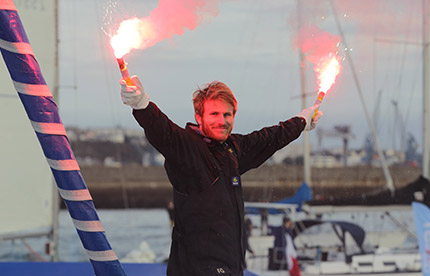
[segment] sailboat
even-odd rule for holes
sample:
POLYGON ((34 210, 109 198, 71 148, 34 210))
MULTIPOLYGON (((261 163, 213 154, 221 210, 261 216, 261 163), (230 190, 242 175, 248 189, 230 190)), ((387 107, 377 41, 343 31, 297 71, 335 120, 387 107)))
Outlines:
MULTIPOLYGON (((423 33, 423 63, 424 72, 423 95, 424 111, 423 130, 424 142, 422 175, 418 180, 402 189, 396 190, 387 165, 384 161, 384 156, 382 150, 378 148, 379 155, 381 159, 386 183, 386 191, 380 194, 376 201, 372 202, 373 205, 379 205, 372 208, 357 206, 366 202, 359 198, 352 202, 345 199, 344 205, 355 205, 343 207, 325 206, 321 207, 317 206, 313 206, 307 210, 308 213, 315 214, 319 217, 323 214, 333 214, 338 212, 342 212, 352 214, 372 212, 379 212, 389 214, 389 212, 397 209, 402 211, 407 210, 411 211, 410 203, 415 200, 414 196, 420 197, 428 189, 429 169, 429 140, 430 132, 428 131, 429 123, 429 109, 428 66, 428 13, 425 14, 423 33), (389 206, 386 204, 407 204, 403 206, 389 206), (410 190, 418 186, 417 190, 410 190), (386 199, 382 203, 381 198, 386 199), (424 186, 419 184, 424 182, 424 186), (381 207, 381 203, 386 205, 381 207)), ((419 275, 421 268, 421 258, 416 247, 409 251, 387 250, 381 249, 371 254, 364 254, 362 252, 354 256, 346 264, 345 260, 337 262, 319 262, 319 257, 314 266, 309 266, 305 273, 308 274, 327 274, 331 275, 336 274, 347 275, 378 273, 407 273, 413 275, 419 275)), ((263 239, 257 238, 254 245, 259 253, 265 254, 264 257, 267 258, 267 245, 273 246, 273 238, 265 237, 263 239), (266 247, 261 247, 262 244, 266 244, 266 247)), ((305 144, 304 155, 305 182, 311 184, 309 154, 309 150, 305 144)), ((269 275, 287 275, 280 272, 266 272, 267 268, 267 259, 263 264, 259 266, 258 270, 263 271, 269 275)), ((325 241, 327 237, 319 236, 318 230, 308 236, 319 241, 325 241)), ((373 133, 376 141, 378 140, 371 118, 366 114, 368 120, 369 126, 373 133)), ((358 78, 354 75, 358 91, 362 99, 360 84, 358 82, 358 78)), ((347 61, 351 64, 351 69, 355 75, 353 62, 348 54, 347 61)), ((428 10, 427 1, 423 0, 423 10, 428 10)), ((341 230, 344 235, 338 235, 344 239, 347 231, 341 230)), ((342 35, 342 30, 338 24, 338 30, 342 35)), ((401 241, 407 237, 404 236, 397 241, 401 241)), ((310 244, 303 243, 302 246, 306 247, 310 244)), ((330 2, 335 13, 333 2, 330 2)), ((318 225, 323 221, 318 219, 318 225)), ((398 226, 405 227, 400 222, 398 226)), ((362 100, 366 113, 367 109, 362 100)), ((302 69, 302 78, 304 77, 303 68, 302 69)), ((247 258, 252 262, 254 258, 247 258)), ((251 247, 253 241, 250 239, 251 247)), ((428 197, 422 199, 428 200, 428 197)), ((255 264, 260 261, 254 261, 255 264)))

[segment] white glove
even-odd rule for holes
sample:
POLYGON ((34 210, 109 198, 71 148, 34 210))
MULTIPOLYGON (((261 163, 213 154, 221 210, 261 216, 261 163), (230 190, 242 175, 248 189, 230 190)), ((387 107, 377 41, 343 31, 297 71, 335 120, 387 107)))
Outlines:
POLYGON ((318 120, 323 114, 321 111, 317 111, 317 112, 314 118, 312 118, 317 110, 318 110, 321 104, 315 104, 314 106, 304 109, 302 112, 295 116, 304 118, 306 122, 305 131, 309 131, 315 128, 318 120))
POLYGON ((130 86, 126 84, 125 80, 123 79, 120 80, 121 90, 121 96, 122 100, 125 105, 128 105, 134 109, 144 109, 148 106, 149 102, 149 95, 145 92, 141 83, 138 77, 137 76, 133 76, 132 75, 131 80, 134 85, 135 86, 130 86))

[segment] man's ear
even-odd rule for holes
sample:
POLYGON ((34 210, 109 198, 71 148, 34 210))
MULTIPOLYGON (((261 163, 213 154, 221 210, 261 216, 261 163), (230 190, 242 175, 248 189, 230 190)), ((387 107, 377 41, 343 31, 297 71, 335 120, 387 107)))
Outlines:
POLYGON ((202 124, 202 119, 200 115, 196 113, 195 114, 195 119, 198 125, 201 126, 202 124))

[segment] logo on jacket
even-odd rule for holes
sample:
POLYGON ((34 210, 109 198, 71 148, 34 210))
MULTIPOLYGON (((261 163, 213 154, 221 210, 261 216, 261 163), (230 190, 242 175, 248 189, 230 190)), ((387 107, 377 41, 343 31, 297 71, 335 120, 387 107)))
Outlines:
POLYGON ((226 273, 224 269, 222 268, 217 268, 216 270, 218 274, 225 274, 226 273))
POLYGON ((238 186, 239 184, 239 177, 238 176, 234 176, 233 178, 232 176, 232 185, 234 186, 238 186))

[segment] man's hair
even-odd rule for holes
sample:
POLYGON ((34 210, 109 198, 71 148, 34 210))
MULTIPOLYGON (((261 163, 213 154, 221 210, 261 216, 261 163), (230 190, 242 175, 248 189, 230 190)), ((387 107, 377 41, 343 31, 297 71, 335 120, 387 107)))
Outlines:
POLYGON ((230 88, 225 84, 221 82, 217 81, 212 81, 214 82, 209 83, 202 89, 198 88, 193 94, 193 102, 195 113, 199 115, 199 116, 203 116, 204 110, 204 103, 208 100, 221 100, 233 106, 233 115, 235 115, 237 108, 237 101, 234 96, 230 88))

